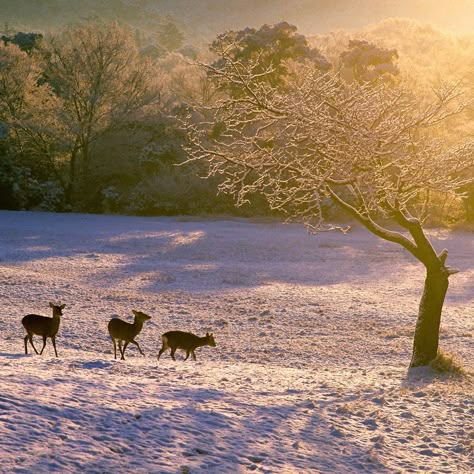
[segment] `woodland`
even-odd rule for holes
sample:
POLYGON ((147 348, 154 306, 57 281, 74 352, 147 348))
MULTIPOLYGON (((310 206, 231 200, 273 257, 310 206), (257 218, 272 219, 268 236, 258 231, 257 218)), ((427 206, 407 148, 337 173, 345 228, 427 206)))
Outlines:
MULTIPOLYGON (((357 85, 395 95, 402 90, 415 109, 434 107, 443 93, 443 109, 429 128, 431 144, 425 151, 424 166, 444 175, 431 158, 439 151, 434 142, 463 147, 472 137, 474 112, 470 102, 474 85, 474 36, 465 34, 457 36, 429 25, 406 19, 387 19, 357 30, 340 30, 310 35, 302 35, 295 26, 286 22, 216 32, 219 16, 211 16, 208 23, 214 31, 193 30, 200 18, 177 20, 163 1, 162 9, 150 10, 149 1, 133 13, 126 2, 98 2, 92 11, 86 1, 75 7, 57 9, 56 1, 46 2, 25 2, 25 9, 2 6, 5 19, 0 46, 0 120, 1 126, 0 157, 0 209, 15 209, 149 215, 196 215, 287 216, 292 214, 261 193, 249 188, 252 199, 240 199, 238 208, 234 206, 236 196, 225 192, 221 173, 202 179, 209 171, 205 163, 188 159, 193 153, 184 123, 191 107, 220 107, 223 100, 235 98, 242 84, 226 85, 215 71, 225 68, 224 45, 231 49, 232 60, 247 68, 259 63, 257 84, 266 85, 283 94, 296 84, 304 82, 308 75, 338 78, 347 90, 357 85)), ((474 193, 471 181, 472 168, 456 169, 456 182, 449 190, 433 185, 420 189, 410 197, 410 204, 418 208, 428 224, 437 226, 468 225, 474 221, 474 193)), ((322 215, 344 219, 346 215, 326 195, 320 202, 322 215)), ((209 133, 219 134, 220 121, 209 133)), ((194 113, 194 119, 201 123, 204 116, 194 113)))

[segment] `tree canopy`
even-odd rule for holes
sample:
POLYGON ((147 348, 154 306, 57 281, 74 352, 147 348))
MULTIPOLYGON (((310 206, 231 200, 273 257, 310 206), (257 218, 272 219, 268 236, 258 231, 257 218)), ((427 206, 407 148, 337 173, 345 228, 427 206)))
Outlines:
POLYGON ((68 143, 64 146, 69 168, 67 192, 69 199, 76 192, 84 192, 89 181, 91 168, 94 158, 94 147, 98 139, 107 133, 123 125, 136 113, 159 98, 159 90, 156 71, 149 60, 140 58, 131 32, 115 23, 104 25, 89 23, 65 31, 58 35, 48 38, 45 47, 45 53, 48 59, 45 74, 46 79, 61 100, 62 105, 57 113, 58 119, 67 130, 68 143))
POLYGON ((210 49, 218 55, 218 60, 212 65, 218 70, 227 68, 227 57, 236 68, 240 65, 253 65, 254 75, 253 80, 263 79, 275 86, 282 84, 288 72, 288 60, 297 61, 311 61, 316 68, 325 71, 329 70, 331 65, 317 49, 309 46, 306 37, 298 33, 296 27, 286 22, 281 22, 275 25, 263 25, 260 29, 248 28, 237 31, 229 31, 219 35, 211 44, 210 49))
POLYGON ((396 49, 385 49, 363 40, 350 40, 348 46, 347 50, 342 52, 340 58, 343 66, 352 71, 354 79, 360 82, 372 82, 381 79, 385 79, 390 80, 395 76, 399 75, 399 70, 395 63, 398 58, 398 54, 396 49))

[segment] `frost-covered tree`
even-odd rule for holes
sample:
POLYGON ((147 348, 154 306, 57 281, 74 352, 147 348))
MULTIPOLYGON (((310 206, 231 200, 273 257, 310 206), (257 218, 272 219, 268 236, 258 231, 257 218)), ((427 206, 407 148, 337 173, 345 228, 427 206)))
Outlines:
POLYGON ((364 40, 350 40, 347 50, 341 53, 340 57, 343 67, 351 71, 354 79, 361 83, 366 82, 371 82, 382 79, 389 81, 393 80, 393 77, 399 75, 399 70, 394 61, 399 58, 396 49, 389 49, 381 48, 364 40))
POLYGON ((56 111, 62 107, 61 101, 53 92, 49 85, 42 81, 42 70, 38 56, 26 54, 17 45, 0 43, 0 120, 2 132, 1 137, 4 145, 8 146, 12 154, 18 158, 29 160, 28 164, 37 169, 47 167, 52 174, 56 173, 56 179, 60 181, 61 177, 57 170, 57 163, 61 155, 62 141, 66 131, 56 117, 56 111))
POLYGON ((62 108, 57 112, 61 123, 68 129, 69 143, 67 147, 69 172, 67 194, 70 202, 79 196, 83 198, 88 185, 95 157, 94 148, 98 140, 107 133, 124 125, 132 116, 159 99, 159 91, 155 69, 149 60, 140 58, 132 32, 115 23, 105 24, 91 22, 68 29, 58 35, 48 38, 45 53, 48 60, 45 73, 48 82, 62 101, 62 108))
MULTIPOLYGON (((218 55, 218 60, 212 65, 217 69, 225 69, 228 65, 225 58, 229 58, 234 62, 248 65, 253 63, 254 81, 264 80, 275 86, 279 86, 284 83, 284 79, 288 72, 288 59, 299 62, 306 60, 311 61, 316 68, 326 71, 330 68, 330 64, 316 48, 310 47, 305 36, 297 33, 297 27, 286 22, 281 22, 274 25, 263 25, 260 29, 248 28, 237 31, 229 31, 218 36, 210 46, 211 51, 218 55)), ((239 88, 234 88, 232 83, 225 84, 232 89, 234 93, 238 93, 239 88)))
MULTIPOLYGON (((441 77, 444 81, 457 81, 461 79, 464 89, 474 91, 474 34, 455 35, 431 25, 410 19, 389 18, 357 31, 340 30, 321 35, 309 41, 319 47, 329 60, 337 64, 341 63, 343 77, 350 79, 357 78, 367 81, 382 72, 389 81, 395 82, 409 78, 411 90, 416 91, 418 96, 428 98, 431 93, 433 85, 438 83, 441 77)), ((446 138, 453 142, 465 136, 474 136, 474 109, 464 115, 450 118, 439 125, 439 133, 445 133, 446 138)), ((443 207, 444 197, 431 193, 430 206, 438 207, 439 218, 446 221, 452 217, 454 209, 450 206, 443 207)), ((466 194, 463 204, 465 209, 464 219, 474 222, 474 185, 462 189, 466 194)))
POLYGON ((183 32, 176 23, 172 17, 168 17, 165 21, 158 26, 158 30, 156 34, 156 37, 159 45, 164 48, 168 52, 175 51, 182 47, 184 43, 185 36, 183 32))
POLYGON ((466 143, 454 148, 447 148, 430 134, 430 128, 451 115, 460 112, 465 107, 456 86, 445 86, 437 91, 432 103, 421 103, 409 91, 382 83, 345 83, 338 75, 324 74, 309 65, 303 65, 299 75, 289 76, 284 88, 272 87, 269 81, 262 81, 262 67, 257 61, 243 62, 222 50, 219 66, 206 66, 228 90, 238 89, 241 93, 219 99, 213 106, 194 107, 183 124, 189 139, 189 161, 202 161, 208 164, 210 176, 221 176, 220 190, 235 196, 237 205, 244 203, 256 192, 263 194, 272 208, 286 212, 290 218, 303 222, 313 231, 337 229, 337 224, 326 221, 322 206, 328 200, 349 214, 367 229, 380 238, 400 245, 426 267, 426 279, 415 331, 411 367, 426 365, 437 356, 440 320, 449 278, 456 270, 447 266, 448 250, 436 252, 424 230, 422 218, 417 205, 418 197, 429 190, 455 195, 463 185, 474 181, 474 143, 466 143))

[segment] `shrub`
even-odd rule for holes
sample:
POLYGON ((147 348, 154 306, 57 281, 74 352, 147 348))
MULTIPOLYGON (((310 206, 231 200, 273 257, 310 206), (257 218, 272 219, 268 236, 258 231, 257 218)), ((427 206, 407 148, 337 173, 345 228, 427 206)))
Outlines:
POLYGON ((35 176, 31 169, 20 165, 5 156, 0 165, 0 208, 14 210, 34 209, 45 211, 59 211, 63 210, 64 204, 64 192, 61 186, 54 180, 43 180, 35 176))
POLYGON ((207 181, 178 169, 170 168, 163 168, 161 173, 144 178, 131 192, 126 207, 127 212, 134 214, 156 215, 197 214, 217 213, 232 209, 232 204, 227 196, 216 196, 217 188, 207 181))

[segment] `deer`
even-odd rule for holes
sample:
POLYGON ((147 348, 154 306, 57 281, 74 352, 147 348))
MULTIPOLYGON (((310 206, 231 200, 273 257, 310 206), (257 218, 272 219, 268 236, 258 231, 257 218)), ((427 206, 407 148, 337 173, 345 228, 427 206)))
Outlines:
POLYGON ((174 361, 176 360, 174 354, 178 348, 186 351, 185 361, 188 359, 190 354, 191 354, 194 361, 196 361, 195 349, 204 346, 216 347, 216 343, 212 333, 211 334, 207 333, 203 338, 189 332, 177 331, 165 332, 161 337, 162 341, 162 346, 158 354, 158 361, 163 352, 165 352, 169 347, 171 350, 171 357, 174 361))
POLYGON ((135 341, 135 337, 139 334, 142 329, 144 322, 151 319, 150 316, 140 311, 131 310, 135 317, 132 324, 117 318, 111 319, 108 324, 108 330, 114 346, 114 358, 117 359, 117 354, 116 350, 117 346, 116 342, 117 340, 121 356, 121 360, 125 360, 124 354, 129 343, 136 345, 141 355, 145 355, 141 349, 137 341, 135 341), (124 341, 123 349, 122 346, 122 341, 124 341))
POLYGON ((28 340, 37 355, 38 352, 33 342, 33 335, 38 335, 43 337, 43 346, 39 354, 41 356, 46 345, 47 337, 51 338, 52 343, 55 352, 55 356, 58 357, 55 338, 59 328, 63 309, 65 308, 66 304, 56 305, 49 301, 49 305, 53 312, 52 318, 35 314, 28 314, 22 318, 22 323, 27 333, 24 339, 25 354, 28 354, 27 346, 28 340))

